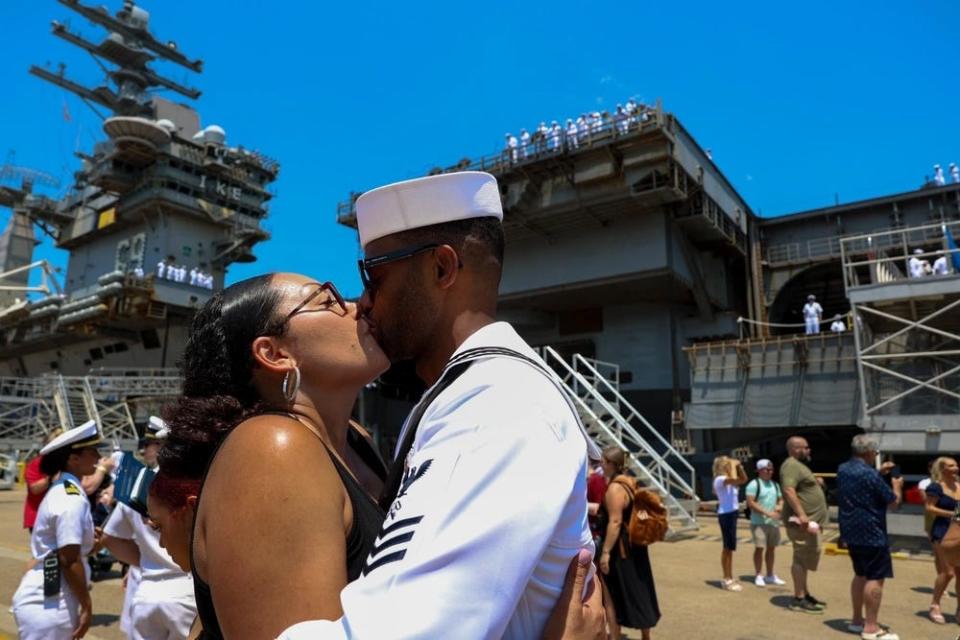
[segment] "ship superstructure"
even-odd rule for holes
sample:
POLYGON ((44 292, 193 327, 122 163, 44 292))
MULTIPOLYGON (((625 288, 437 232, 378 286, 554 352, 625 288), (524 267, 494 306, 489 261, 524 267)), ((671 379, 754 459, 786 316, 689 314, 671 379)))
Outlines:
MULTIPOLYGON (((72 0, 59 0, 62 5, 107 31, 102 39, 89 39, 55 20, 52 34, 91 54, 106 74, 104 85, 89 87, 71 79, 62 63, 56 70, 33 66, 29 72, 80 97, 103 118, 104 139, 87 153, 78 153, 81 164, 69 193, 59 200, 33 193, 31 176, 0 190, 0 204, 12 208, 13 216, 0 245, 7 308, 0 312, 0 376, 31 377, 50 375, 83 378, 95 370, 99 376, 146 377, 146 388, 156 389, 156 377, 170 378, 184 345, 189 318, 222 284, 230 263, 254 261, 253 247, 270 236, 261 224, 268 213, 269 187, 279 173, 278 163, 256 151, 232 143, 220 125, 203 126, 194 108, 155 94, 162 90, 193 101, 201 92, 170 79, 155 67, 165 62, 199 74, 203 63, 184 54, 173 41, 159 41, 149 30, 149 13, 128 0, 116 14, 72 0), (15 289, 26 284, 26 272, 31 266, 35 224, 70 255, 59 288, 48 287, 48 294, 16 295, 15 289)), ((4 407, 0 406, 0 440, 24 433, 3 422, 4 407)), ((68 424, 94 415, 81 409, 79 417, 59 412, 60 421, 68 424)), ((96 405, 93 396, 75 405, 96 405)), ((174 387, 163 383, 164 394, 174 387)))

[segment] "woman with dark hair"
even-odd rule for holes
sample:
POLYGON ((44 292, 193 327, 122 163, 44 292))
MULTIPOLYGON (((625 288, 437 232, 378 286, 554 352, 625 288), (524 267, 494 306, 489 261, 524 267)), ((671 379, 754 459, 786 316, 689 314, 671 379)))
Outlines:
POLYGON ((45 475, 57 478, 44 497, 39 507, 31 539, 32 565, 23 577, 13 599, 13 611, 21 640, 69 640, 83 637, 90 625, 92 606, 88 585, 90 581, 89 566, 86 560, 94 545, 94 529, 89 502, 79 479, 93 473, 100 458, 96 446, 100 439, 96 424, 90 421, 55 438, 41 450, 40 468, 45 475))
MULTIPOLYGON (((171 432, 159 460, 161 472, 154 494, 169 498, 175 480, 195 478, 206 468, 194 506, 196 513, 190 552, 199 615, 207 637, 274 637, 291 624, 316 617, 339 617, 339 591, 358 574, 381 524, 383 515, 373 498, 382 485, 385 470, 369 440, 350 421, 350 412, 361 389, 390 365, 352 304, 346 303, 333 285, 290 274, 274 274, 248 279, 214 295, 195 316, 184 355, 183 395, 163 412, 171 432), (255 607, 252 598, 251 585, 257 585, 255 607)), ((160 523, 161 535, 169 533, 160 523)))
POLYGON ((603 536, 599 565, 610 599, 611 608, 607 608, 607 620, 611 639, 620 640, 620 626, 640 629, 643 640, 650 640, 651 631, 661 617, 647 546, 630 544, 627 528, 633 509, 633 497, 630 493, 638 487, 635 478, 624 476, 625 464, 625 452, 617 447, 608 447, 602 451, 602 463, 608 486, 599 514, 603 536))
MULTIPOLYGON (((150 490, 149 509, 163 545, 180 566, 193 572, 198 613, 205 638, 237 637, 272 638, 299 621, 337 618, 341 615, 339 591, 358 576, 382 524, 383 514, 373 497, 381 492, 386 471, 366 433, 349 418, 359 391, 390 365, 354 304, 345 302, 334 286, 292 274, 272 274, 245 280, 215 294, 196 314, 185 351, 183 395, 162 412, 171 432, 159 457, 160 472, 150 490)), ((568 601, 557 605, 558 612, 580 611, 568 601)), ((579 605, 579 592, 570 598, 579 605)))

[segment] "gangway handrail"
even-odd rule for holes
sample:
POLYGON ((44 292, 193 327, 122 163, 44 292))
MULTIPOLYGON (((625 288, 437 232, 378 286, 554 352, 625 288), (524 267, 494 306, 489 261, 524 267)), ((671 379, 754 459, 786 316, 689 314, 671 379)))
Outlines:
MULTIPOLYGON (((652 433, 667 452, 673 453, 682 466, 691 473, 691 480, 695 473, 693 466, 675 450, 673 446, 628 402, 623 397, 611 384, 598 373, 598 378, 600 378, 605 388, 618 399, 619 403, 627 408, 630 416, 636 418, 652 433)), ((592 370, 592 366, 579 354, 574 354, 574 361, 578 360, 585 366, 592 370)), ((691 493, 694 493, 691 485, 687 483, 687 487, 691 493)), ((660 456, 665 460, 667 456, 660 456)), ((599 398, 604 398, 601 394, 599 398)))
MULTIPOLYGON (((612 417, 619 418, 618 425, 630 438, 633 443, 656 463, 656 470, 668 477, 670 481, 666 484, 673 484, 688 497, 697 498, 696 492, 688 482, 675 470, 667 463, 665 458, 642 436, 635 429, 596 389, 591 387, 584 377, 567 363, 560 354, 547 345, 543 350, 561 365, 573 379, 583 385, 593 399, 597 401, 612 417)), ((621 442, 621 437, 610 432, 604 424, 604 428, 617 442, 621 442)), ((692 472, 693 468, 677 454, 685 465, 692 472)), ((674 449, 664 440, 668 450, 674 449)), ((596 415, 591 409, 590 414, 596 415)), ((645 425, 650 425, 644 420, 645 425)))

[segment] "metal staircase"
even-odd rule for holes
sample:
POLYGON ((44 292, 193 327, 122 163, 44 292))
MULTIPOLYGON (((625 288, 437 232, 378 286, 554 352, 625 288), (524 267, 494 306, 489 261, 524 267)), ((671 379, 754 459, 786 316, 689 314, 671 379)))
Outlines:
POLYGON ((135 447, 138 439, 131 403, 161 404, 167 398, 180 394, 181 378, 167 370, 124 370, 115 372, 99 371, 95 375, 74 377, 51 375, 32 378, 0 378, 0 445, 13 449, 31 449, 37 441, 56 428, 70 429, 91 419, 95 421, 104 439, 111 440, 128 448, 135 447))
POLYGON ((619 393, 616 373, 620 367, 574 354, 569 362, 550 346, 539 348, 540 355, 555 372, 577 406, 588 433, 600 447, 617 446, 627 452, 627 465, 641 483, 659 494, 668 510, 671 531, 675 533, 697 529, 696 515, 699 501, 694 489, 695 475, 692 465, 619 393))

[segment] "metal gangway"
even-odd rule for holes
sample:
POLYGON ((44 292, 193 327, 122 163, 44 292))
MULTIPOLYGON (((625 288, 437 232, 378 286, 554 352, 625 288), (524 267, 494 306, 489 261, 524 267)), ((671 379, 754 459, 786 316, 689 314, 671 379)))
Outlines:
POLYGON ((575 403, 589 435, 599 447, 616 446, 627 452, 627 466, 636 476, 641 483, 659 494, 668 510, 671 532, 676 533, 697 529, 696 517, 699 501, 695 491, 695 472, 692 466, 619 392, 617 365, 574 354, 569 361, 548 345, 538 350, 539 354, 555 372, 575 403))
POLYGON ((182 379, 174 372, 167 370, 98 370, 86 376, 65 376, 53 374, 36 377, 0 377, 0 448, 24 451, 29 450, 54 429, 70 429, 91 419, 95 421, 104 439, 127 449, 135 448, 139 438, 131 405, 142 402, 157 404, 180 393, 182 379))

